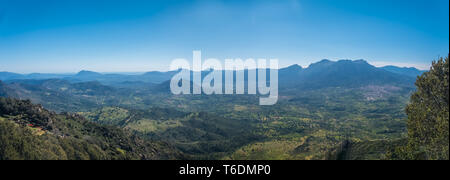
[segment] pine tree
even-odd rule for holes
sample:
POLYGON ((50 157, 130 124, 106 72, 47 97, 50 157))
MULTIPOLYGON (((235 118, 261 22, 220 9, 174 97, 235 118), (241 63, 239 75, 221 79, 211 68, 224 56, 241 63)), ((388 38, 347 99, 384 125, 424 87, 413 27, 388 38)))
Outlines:
POLYGON ((406 109, 406 112, 408 116, 407 124, 408 128, 408 142, 406 147, 398 150, 396 158, 405 159, 427 159, 432 160, 449 159, 449 68, 448 55, 445 59, 441 58, 438 60, 433 62, 429 72, 426 72, 422 75, 418 77, 416 82, 417 90, 411 97, 410 102, 406 109))

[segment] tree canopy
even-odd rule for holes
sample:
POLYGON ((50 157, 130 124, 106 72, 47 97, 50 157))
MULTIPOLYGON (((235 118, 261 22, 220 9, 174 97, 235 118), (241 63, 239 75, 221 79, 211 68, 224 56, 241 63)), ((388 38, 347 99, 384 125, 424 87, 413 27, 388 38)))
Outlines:
POLYGON ((410 103, 406 108, 406 112, 408 116, 407 124, 408 128, 408 145, 398 151, 395 158, 404 159, 432 159, 436 160, 449 159, 449 68, 448 55, 445 59, 441 58, 433 62, 429 72, 426 72, 417 78, 416 85, 418 90, 411 96, 410 103))

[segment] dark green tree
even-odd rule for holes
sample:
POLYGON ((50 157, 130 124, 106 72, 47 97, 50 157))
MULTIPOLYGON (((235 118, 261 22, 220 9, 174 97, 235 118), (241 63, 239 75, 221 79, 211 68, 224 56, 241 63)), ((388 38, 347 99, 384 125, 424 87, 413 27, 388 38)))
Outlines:
POLYGON ((408 141, 406 146, 397 150, 395 158, 404 159, 421 159, 434 160, 449 159, 449 68, 448 55, 445 59, 443 58, 433 62, 429 72, 426 72, 417 78, 415 85, 417 86, 417 91, 411 95, 410 103, 406 108, 406 113, 408 116, 407 124, 408 128, 408 141))

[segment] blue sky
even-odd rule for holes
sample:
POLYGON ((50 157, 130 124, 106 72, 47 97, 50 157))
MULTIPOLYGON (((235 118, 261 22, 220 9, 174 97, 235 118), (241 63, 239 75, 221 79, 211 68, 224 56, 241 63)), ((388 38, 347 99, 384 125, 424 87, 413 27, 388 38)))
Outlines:
POLYGON ((195 1, 177 0, 152 1, 134 0, 0 0, 0 71, 7 71, 23 73, 38 72, 76 72, 84 69, 102 72, 141 72, 155 70, 167 71, 173 58, 183 58, 192 59, 192 50, 201 50, 204 58, 278 58, 282 67, 294 64, 305 66, 322 59, 364 59, 378 66, 389 64, 427 68, 432 60, 440 56, 447 56, 449 49, 449 0, 247 0, 199 0, 195 1))

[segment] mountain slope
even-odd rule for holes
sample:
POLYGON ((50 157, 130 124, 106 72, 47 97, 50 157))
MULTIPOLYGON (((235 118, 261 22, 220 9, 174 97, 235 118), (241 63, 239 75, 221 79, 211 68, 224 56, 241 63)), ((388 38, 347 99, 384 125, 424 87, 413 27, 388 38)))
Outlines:
POLYGON ((416 77, 421 75, 424 71, 419 70, 413 67, 408 67, 410 68, 404 67, 389 66, 385 66, 380 68, 390 72, 398 74, 412 77, 416 78, 416 77))
POLYGON ((118 100, 109 98, 113 97, 117 97, 122 91, 112 87, 103 85, 98 82, 90 82, 70 83, 69 81, 58 79, 48 79, 46 80, 15 80, 3 83, 1 86, 3 87, 3 93, 0 93, 0 96, 7 97, 11 97, 19 99, 30 99, 32 102, 41 104, 50 109, 59 112, 71 110, 74 111, 78 111, 93 108, 96 106, 109 102, 110 103, 117 103, 118 100))
POLYGON ((151 108, 143 110, 132 109, 128 109, 117 107, 105 107, 91 112, 86 112, 78 113, 90 121, 98 123, 118 126, 127 129, 131 129, 144 134, 153 139, 163 140, 169 142, 182 151, 188 156, 195 159, 216 159, 233 150, 255 140, 263 138, 261 136, 252 134, 251 131, 255 122, 248 122, 237 119, 225 118, 205 112, 195 113, 190 113, 178 111, 174 109, 160 108, 151 108))
POLYGON ((34 105, 29 101, 23 101, 5 98, 0 98, 0 159, 179 159, 184 157, 181 153, 166 143, 148 140, 133 132, 108 126, 99 125, 89 122, 80 116, 72 114, 58 114, 45 110, 41 105, 34 105))
MULTIPOLYGON (((319 62, 311 64, 308 68, 300 69, 297 71, 284 74, 280 78, 280 88, 296 88, 297 90, 306 89, 314 89, 332 87, 344 87, 348 88, 361 87, 369 85, 384 85, 388 84, 392 85, 409 86, 413 86, 414 78, 392 73, 385 70, 374 67, 363 60, 357 60, 353 61, 349 60, 332 61, 328 60, 323 60, 319 62), (287 76, 291 78, 283 78, 287 76), (291 79, 294 77, 295 81, 291 79)), ((282 73, 285 70, 281 69, 282 73)))
POLYGON ((15 73, 7 72, 0 72, 0 80, 18 79, 23 78, 23 75, 15 73))

